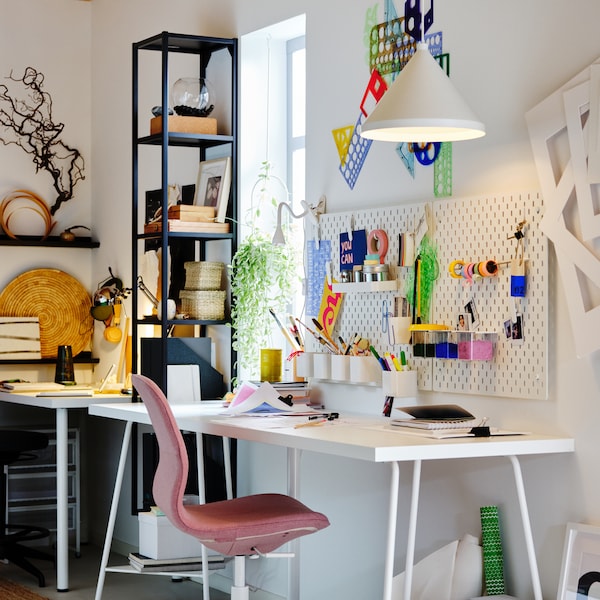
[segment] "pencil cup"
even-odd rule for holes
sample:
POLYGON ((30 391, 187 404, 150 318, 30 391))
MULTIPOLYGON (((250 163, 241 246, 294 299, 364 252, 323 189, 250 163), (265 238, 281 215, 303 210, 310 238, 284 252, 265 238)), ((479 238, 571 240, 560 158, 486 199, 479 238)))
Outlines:
POLYGON ((411 339, 411 333, 409 328, 412 323, 412 317, 389 317, 389 326, 392 328, 395 344, 409 344, 411 339))
POLYGON ((351 357, 350 368, 350 380, 355 383, 373 383, 380 384, 382 369, 380 364, 374 356, 369 355, 367 356, 361 356, 351 357))
POLYGON ((350 364, 351 356, 339 355, 331 355, 331 379, 337 381, 344 382, 349 380, 350 376, 350 364))
POLYGON ((313 376, 318 379, 331 379, 331 355, 324 353, 315 353, 313 356, 313 376))
POLYGON ((418 392, 417 377, 417 370, 410 371, 388 371, 382 372, 382 387, 385 396, 392 396, 397 398, 404 397, 416 397, 418 392))
POLYGON ((260 369, 261 381, 274 382, 281 381, 282 371, 282 349, 260 349, 260 369))
POLYGON ((75 384, 74 369, 72 351, 72 347, 69 345, 60 345, 57 349, 57 358, 55 376, 55 382, 62 384, 75 384))
POLYGON ((299 377, 308 378, 313 376, 313 357, 314 353, 308 352, 304 352, 297 355, 296 360, 296 373, 299 377))

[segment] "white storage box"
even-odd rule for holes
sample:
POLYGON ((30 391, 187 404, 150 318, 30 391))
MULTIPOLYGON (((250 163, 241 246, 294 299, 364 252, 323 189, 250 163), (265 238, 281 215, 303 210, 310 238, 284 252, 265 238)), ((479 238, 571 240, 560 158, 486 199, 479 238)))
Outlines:
POLYGON ((156 559, 163 559, 197 557, 201 556, 202 544, 192 536, 181 531, 172 525, 166 516, 158 516, 150 512, 139 512, 138 516, 139 528, 139 553, 149 558, 156 559))

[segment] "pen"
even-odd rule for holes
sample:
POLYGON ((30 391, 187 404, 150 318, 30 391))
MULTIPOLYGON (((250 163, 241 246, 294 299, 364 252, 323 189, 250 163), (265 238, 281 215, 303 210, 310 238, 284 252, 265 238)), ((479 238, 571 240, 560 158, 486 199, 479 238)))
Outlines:
POLYGON ((317 426, 322 425, 328 421, 328 419, 327 418, 323 418, 319 420, 310 420, 306 422, 301 423, 294 426, 295 429, 299 428, 317 426))
POLYGON ((390 370, 387 364, 384 359, 380 357, 374 347, 371 345, 369 348, 371 352, 372 355, 377 359, 381 366, 381 367, 384 371, 388 371, 390 370))

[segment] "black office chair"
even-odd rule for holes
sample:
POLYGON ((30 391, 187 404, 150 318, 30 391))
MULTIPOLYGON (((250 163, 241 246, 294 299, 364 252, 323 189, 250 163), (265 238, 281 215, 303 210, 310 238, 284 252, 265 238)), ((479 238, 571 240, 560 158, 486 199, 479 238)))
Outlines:
POLYGON ((2 477, 0 489, 0 504, 2 527, 0 531, 0 558, 11 562, 37 577, 40 587, 45 587, 45 578, 43 572, 30 562, 29 558, 55 561, 55 557, 23 543, 41 539, 49 536, 49 531, 45 528, 19 524, 7 523, 7 483, 6 466, 20 460, 25 460, 35 457, 34 451, 45 449, 48 445, 48 436, 40 432, 21 430, 1 430, 0 435, 0 467, 2 471, 2 477))

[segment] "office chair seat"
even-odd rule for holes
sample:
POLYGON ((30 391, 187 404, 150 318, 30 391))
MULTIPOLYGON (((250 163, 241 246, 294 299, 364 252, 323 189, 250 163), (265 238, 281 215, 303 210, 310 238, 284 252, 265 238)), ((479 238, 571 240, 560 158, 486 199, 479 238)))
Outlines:
POLYGON ((2 471, 2 483, 0 493, 0 505, 2 512, 2 527, 0 531, 0 557, 22 568, 36 577, 40 587, 45 587, 45 578, 41 570, 30 562, 30 558, 55 561, 54 556, 23 544, 23 542, 29 542, 49 537, 49 529, 23 524, 7 523, 5 518, 7 503, 7 479, 5 467, 17 461, 35 457, 34 452, 46 448, 48 444, 48 437, 45 433, 23 430, 3 430, 0 436, 0 467, 2 471))
MULTIPOLYGON (((259 494, 200 505, 184 505, 183 500, 189 467, 187 453, 183 439, 167 400, 160 388, 148 378, 140 375, 132 375, 133 384, 146 406, 156 435, 159 447, 159 461, 153 483, 154 500, 175 527, 197 538, 208 548, 228 556, 236 556, 235 569, 243 572, 243 561, 237 560, 244 556, 269 553, 286 543, 299 537, 321 530, 329 525, 328 517, 310 509, 294 498, 281 494, 259 494)), ((235 572, 231 598, 248 598, 248 589, 240 573, 235 572)))

